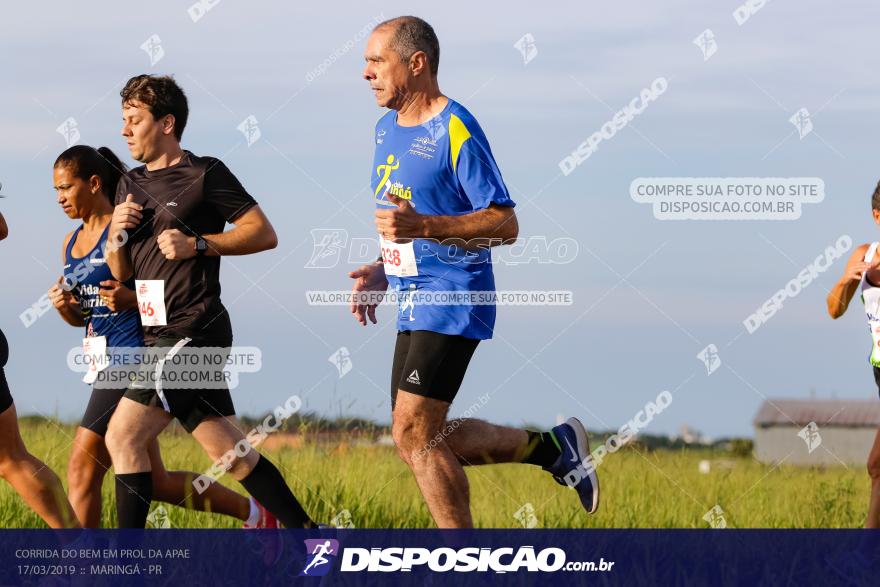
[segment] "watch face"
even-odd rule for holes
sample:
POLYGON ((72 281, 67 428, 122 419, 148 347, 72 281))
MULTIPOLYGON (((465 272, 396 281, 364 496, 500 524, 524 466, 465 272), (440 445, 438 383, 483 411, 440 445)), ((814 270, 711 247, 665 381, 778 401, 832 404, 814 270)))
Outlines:
POLYGON ((196 244, 196 250, 199 251, 205 251, 207 248, 207 244, 205 240, 203 239, 197 239, 196 244))

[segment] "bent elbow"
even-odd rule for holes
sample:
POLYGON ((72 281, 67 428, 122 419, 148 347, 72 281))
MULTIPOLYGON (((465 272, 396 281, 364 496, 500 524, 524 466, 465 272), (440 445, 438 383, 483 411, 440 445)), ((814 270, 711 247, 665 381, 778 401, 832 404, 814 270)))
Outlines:
POLYGON ((266 236, 263 250, 268 250, 275 249, 278 245, 278 239, 277 234, 274 229, 270 228, 267 232, 266 236))
POLYGON ((842 316, 844 313, 846 308, 840 308, 835 305, 828 304, 828 313, 831 318, 835 320, 842 316))
POLYGON ((518 240, 519 228, 516 215, 511 211, 509 218, 505 221, 503 234, 502 236, 504 245, 512 245, 518 240))

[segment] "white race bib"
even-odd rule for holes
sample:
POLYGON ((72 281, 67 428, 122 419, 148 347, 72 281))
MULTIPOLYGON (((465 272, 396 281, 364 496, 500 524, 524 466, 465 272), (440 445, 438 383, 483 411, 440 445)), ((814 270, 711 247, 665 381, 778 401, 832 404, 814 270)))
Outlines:
POLYGON ((84 376, 83 381, 88 384, 93 383, 97 378, 99 372, 104 370, 108 366, 107 347, 107 341, 105 336, 84 337, 82 343, 84 358, 88 365, 88 370, 84 376))
POLYGON ((409 277, 418 275, 418 270, 412 241, 402 244, 395 243, 380 237, 380 244, 385 274, 400 277, 409 277))
POLYGON ((141 322, 142 326, 164 326, 167 324, 165 303, 164 298, 164 280, 135 280, 135 288, 141 322))
POLYGON ((880 323, 876 322, 869 322, 869 327, 871 331, 872 339, 872 351, 870 357, 871 364, 876 367, 880 367, 880 323))

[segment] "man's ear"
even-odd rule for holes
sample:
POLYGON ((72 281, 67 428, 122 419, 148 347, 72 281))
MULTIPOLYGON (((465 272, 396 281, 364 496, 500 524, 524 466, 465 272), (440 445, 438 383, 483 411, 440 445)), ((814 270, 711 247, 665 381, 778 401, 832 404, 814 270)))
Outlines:
POLYGON ((163 117, 162 127, 163 134, 172 134, 174 131, 175 122, 175 118, 173 114, 169 114, 163 117))
POLYGON ((409 65, 411 71, 414 76, 422 75, 428 72, 429 66, 426 53, 422 51, 417 51, 411 56, 409 65))

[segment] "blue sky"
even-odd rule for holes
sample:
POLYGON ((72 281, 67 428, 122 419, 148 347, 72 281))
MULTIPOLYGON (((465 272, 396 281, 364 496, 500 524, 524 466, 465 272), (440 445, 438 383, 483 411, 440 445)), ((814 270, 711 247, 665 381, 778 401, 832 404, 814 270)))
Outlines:
MULTIPOLYGON (((860 306, 835 323, 824 312, 824 297, 844 267, 839 261, 751 336, 741 322, 844 233, 860 244, 877 238, 868 203, 875 182, 876 76, 875 8, 856 2, 769 2, 740 26, 733 18, 737 2, 505 3, 503 13, 484 3, 446 2, 417 12, 434 26, 441 41, 440 88, 470 109, 483 126, 518 208, 521 237, 574 238, 580 249, 572 264, 496 265, 498 288, 572 290, 573 307, 500 307, 495 340, 480 345, 452 414, 460 413, 487 391, 492 399, 473 416, 510 424, 553 425, 559 415, 580 415, 589 428, 616 429, 663 390, 673 391, 673 403, 647 431, 673 433, 685 422, 713 436, 751 434, 751 420, 763 397, 876 397, 867 357, 871 343, 860 306), (795 221, 662 222, 628 196, 633 178, 650 177, 820 177, 827 195, 795 221), (567 177, 557 163, 660 75, 669 80, 666 93, 567 177), (799 140, 788 118, 803 106, 812 112, 815 132, 799 140), (718 346, 723 367, 709 375, 695 355, 710 342, 718 346), (692 40, 706 28, 712 29, 719 49, 707 62, 692 40), (513 44, 529 32, 539 52, 526 66, 513 44)), ((354 415, 389 421, 388 381, 394 337, 392 308, 379 312, 383 329, 359 327, 344 308, 307 306, 305 290, 349 288, 346 264, 322 270, 304 268, 312 252, 310 229, 339 228, 356 238, 373 237, 369 181, 373 124, 381 114, 361 77, 363 39, 344 49, 371 20, 411 12, 413 4, 400 2, 327 4, 249 3, 221 0, 194 23, 184 3, 92 3, 85 9, 59 3, 4 6, 0 20, 0 70, 6 83, 0 97, 0 194, 12 235, 0 247, 5 274, 1 325, 13 349, 7 372, 19 410, 79 418, 89 391, 65 365, 66 354, 82 335, 50 313, 26 329, 17 316, 40 297, 59 274, 61 239, 74 225, 59 211, 51 186, 51 164, 66 145, 56 129, 68 116, 76 119, 81 143, 109 146, 128 158, 120 135, 118 91, 128 77, 142 72, 173 73, 189 95, 191 111, 184 147, 222 158, 262 205, 280 234, 279 248, 256 256, 223 260, 223 297, 230 309, 238 344, 263 348, 264 370, 244 378, 234 397, 240 413, 263 413, 298 392, 307 408, 329 416, 354 415), (351 350, 354 369, 340 380, 327 358, 341 345, 351 350), (249 147, 236 127, 250 114, 257 119, 262 137, 249 147), (165 56, 153 66, 140 45, 152 35, 159 35, 165 56), (311 82, 306 76, 336 51, 339 57, 311 82)))

